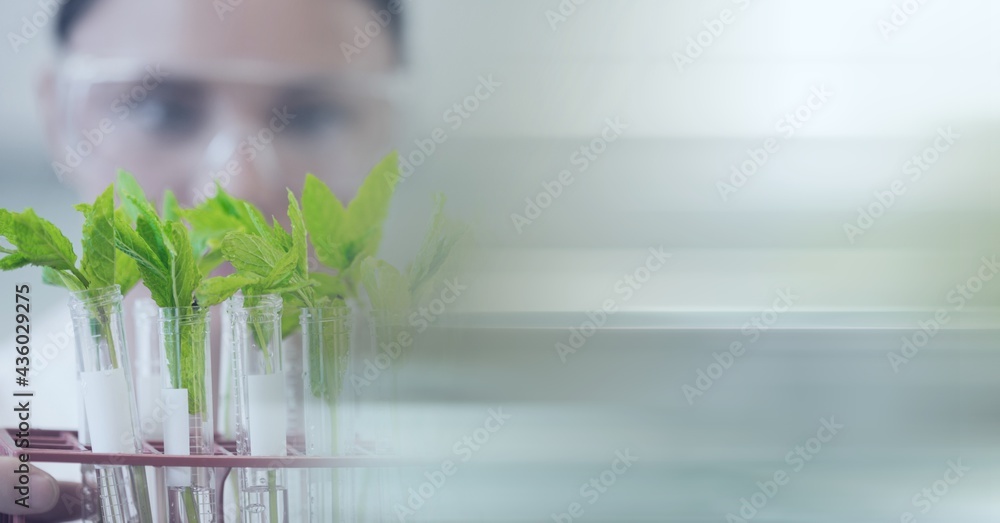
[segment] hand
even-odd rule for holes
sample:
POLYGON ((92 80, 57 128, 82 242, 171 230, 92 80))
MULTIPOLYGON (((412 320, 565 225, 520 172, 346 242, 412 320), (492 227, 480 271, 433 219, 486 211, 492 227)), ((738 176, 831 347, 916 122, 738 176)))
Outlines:
POLYGON ((58 482, 47 473, 33 466, 28 476, 30 491, 27 508, 15 503, 19 496, 14 489, 19 476, 12 472, 22 464, 17 458, 3 456, 0 460, 0 514, 27 516, 29 521, 38 522, 53 522, 72 521, 80 518, 81 508, 81 489, 79 484, 58 482))

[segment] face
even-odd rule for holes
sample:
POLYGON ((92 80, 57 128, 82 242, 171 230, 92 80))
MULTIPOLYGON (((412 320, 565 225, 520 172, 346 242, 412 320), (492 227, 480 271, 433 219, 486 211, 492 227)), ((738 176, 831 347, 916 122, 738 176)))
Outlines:
POLYGON ((357 29, 374 22, 373 5, 364 0, 245 0, 230 8, 226 1, 174 0, 167 2, 126 0, 97 0, 75 26, 63 60, 54 72, 44 100, 49 109, 53 154, 61 179, 76 186, 87 201, 112 182, 119 167, 134 173, 151 197, 171 189, 182 203, 193 204, 213 195, 216 183, 238 196, 252 201, 274 216, 283 217, 287 205, 286 186, 298 191, 307 171, 322 177, 345 203, 353 196, 367 172, 387 150, 391 132, 391 109, 385 87, 394 62, 392 37, 385 28, 364 47, 345 55, 343 44, 354 46, 357 29))

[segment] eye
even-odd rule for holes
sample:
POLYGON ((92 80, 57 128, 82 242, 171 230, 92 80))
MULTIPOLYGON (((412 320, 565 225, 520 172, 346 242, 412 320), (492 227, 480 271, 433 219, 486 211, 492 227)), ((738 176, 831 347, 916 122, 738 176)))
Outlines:
POLYGON ((309 101, 287 105, 288 113, 295 116, 288 123, 287 131, 293 133, 301 135, 317 135, 334 130, 341 126, 349 124, 354 118, 353 111, 340 102, 332 101, 309 101))
POLYGON ((201 94, 198 90, 181 86, 161 85, 148 92, 144 99, 136 102, 136 106, 131 117, 135 119, 136 124, 143 128, 148 132, 168 137, 183 137, 196 133, 203 123, 205 116, 201 94))

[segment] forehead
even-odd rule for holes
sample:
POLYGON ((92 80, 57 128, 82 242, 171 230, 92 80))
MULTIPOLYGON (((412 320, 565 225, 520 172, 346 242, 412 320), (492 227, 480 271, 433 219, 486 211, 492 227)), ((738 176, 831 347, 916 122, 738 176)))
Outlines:
POLYGON ((123 57, 151 63, 224 63, 234 61, 274 63, 315 71, 386 70, 392 65, 392 37, 386 27, 379 36, 370 39, 360 52, 345 53, 344 46, 354 46, 358 29, 373 21, 377 22, 371 3, 365 0, 97 0, 90 10, 85 13, 74 30, 68 47, 71 52, 90 55, 123 57))

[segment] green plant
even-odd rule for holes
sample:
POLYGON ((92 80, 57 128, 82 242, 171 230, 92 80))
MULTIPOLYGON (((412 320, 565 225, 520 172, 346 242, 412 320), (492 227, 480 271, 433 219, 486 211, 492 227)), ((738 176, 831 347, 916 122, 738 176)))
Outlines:
MULTIPOLYGON (((97 197, 93 204, 80 204, 74 207, 84 215, 82 238, 82 258, 78 261, 72 244, 64 234, 50 222, 38 216, 29 208, 19 214, 0 208, 0 233, 14 248, 0 247, 0 251, 5 255, 0 261, 0 270, 12 270, 30 265, 42 268, 42 279, 44 283, 63 287, 71 291, 98 290, 118 284, 123 295, 136 285, 140 277, 137 263, 115 250, 115 229, 114 186, 111 185, 97 197)), ((112 334, 112 310, 106 307, 92 306, 90 312, 93 321, 90 328, 104 340, 112 368, 119 368, 115 338, 112 334)), ((132 467, 132 485, 135 490, 138 513, 149 516, 151 510, 144 467, 132 467)))
POLYGON ((216 195, 196 207, 188 209, 177 209, 176 213, 190 225, 191 229, 192 244, 196 252, 201 254, 200 268, 204 274, 208 274, 224 261, 222 246, 225 236, 232 232, 246 232, 256 230, 259 224, 264 224, 266 221, 262 213, 254 206, 248 202, 229 195, 222 187, 218 185, 216 195))
POLYGON ((15 248, 0 247, 0 251, 6 255, 0 261, 0 270, 13 270, 29 265, 43 268, 43 282, 76 291, 107 287, 117 283, 121 286, 122 295, 126 293, 138 282, 139 275, 135 262, 115 252, 113 220, 114 215, 113 186, 109 186, 92 204, 82 204, 75 206, 85 217, 82 243, 83 255, 77 264, 77 256, 71 243, 62 232, 50 222, 38 216, 29 208, 20 214, 0 208, 0 235, 7 239, 15 248))
POLYGON ((389 205, 398 179, 398 154, 394 152, 383 159, 369 174, 353 199, 346 208, 328 187, 314 175, 307 175, 302 194, 302 209, 304 221, 314 251, 319 262, 328 268, 336 271, 348 296, 356 296, 361 261, 376 254, 381 240, 383 223, 388 214, 389 205))
MULTIPOLYGON (((208 254, 195 255, 195 244, 188 230, 179 219, 176 210, 163 213, 174 219, 162 218, 130 174, 123 171, 119 173, 118 191, 122 202, 122 211, 115 214, 114 236, 116 248, 135 261, 145 286, 158 306, 165 308, 177 308, 180 314, 206 314, 210 306, 220 303, 252 281, 241 275, 205 278, 200 263, 208 254)), ((179 333, 179 353, 167 352, 169 375, 180 378, 175 387, 189 389, 189 409, 192 414, 204 412, 207 399, 194 393, 204 381, 204 330, 193 323, 179 333)))
MULTIPOLYGON (((114 206, 113 186, 110 186, 97 197, 93 204, 80 204, 75 208, 84 214, 82 245, 83 255, 78 264, 77 256, 72 244, 62 232, 50 222, 38 216, 30 208, 19 214, 0 208, 0 233, 14 248, 0 247, 5 256, 0 261, 0 270, 11 270, 29 265, 41 267, 43 282, 75 291, 106 288, 117 283, 125 295, 139 280, 138 268, 134 262, 116 252, 114 245, 114 230, 113 226, 114 206)), ((113 337, 109 334, 110 324, 106 312, 95 310, 94 314, 101 334, 107 342, 112 365, 118 367, 113 337)))
POLYGON ((456 249, 469 233, 468 227, 463 223, 448 217, 443 210, 447 199, 438 193, 431 225, 413 261, 402 272, 386 261, 370 257, 363 260, 360 266, 360 280, 372 310, 389 313, 399 317, 405 316, 413 306, 425 303, 435 288, 450 271, 449 266, 453 265, 456 249))

